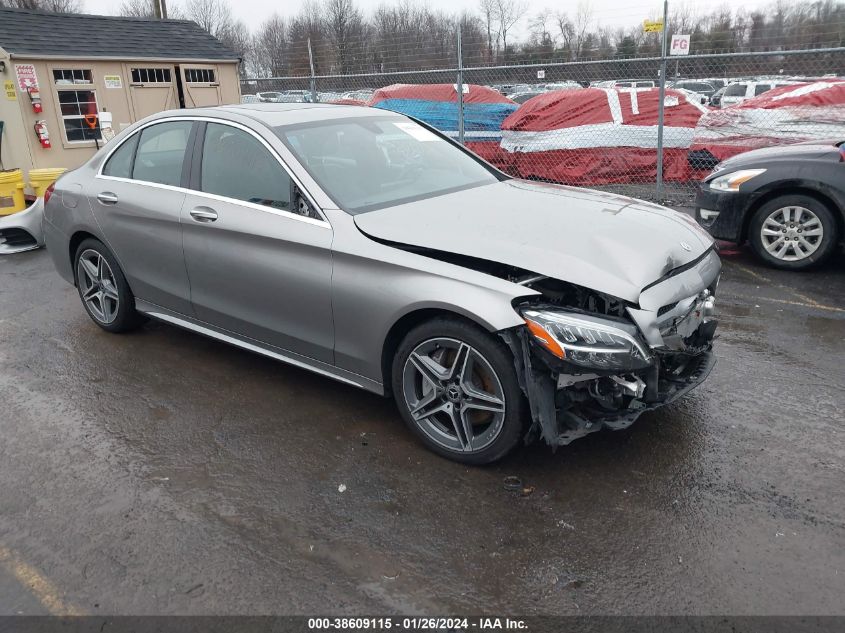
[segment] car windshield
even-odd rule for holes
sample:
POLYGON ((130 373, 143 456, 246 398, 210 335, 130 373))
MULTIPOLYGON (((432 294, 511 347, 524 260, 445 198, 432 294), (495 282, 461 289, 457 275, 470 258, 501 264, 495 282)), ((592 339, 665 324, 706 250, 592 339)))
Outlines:
POLYGON ((726 89, 723 96, 745 96, 747 88, 746 84, 730 84, 726 89))
POLYGON ((431 197, 468 188, 497 182, 498 178, 493 171, 446 140, 411 120, 395 117, 364 117, 291 126, 276 127, 275 131, 315 180, 342 209, 354 214, 431 197))

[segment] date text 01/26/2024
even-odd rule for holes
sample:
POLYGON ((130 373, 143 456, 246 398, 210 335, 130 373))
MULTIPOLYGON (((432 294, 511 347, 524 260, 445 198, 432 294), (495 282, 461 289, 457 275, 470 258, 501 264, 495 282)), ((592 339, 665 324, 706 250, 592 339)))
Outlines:
POLYGON ((494 617, 459 618, 425 617, 381 617, 308 618, 308 630, 418 630, 441 631, 481 630, 528 630, 525 621, 518 619, 494 617))

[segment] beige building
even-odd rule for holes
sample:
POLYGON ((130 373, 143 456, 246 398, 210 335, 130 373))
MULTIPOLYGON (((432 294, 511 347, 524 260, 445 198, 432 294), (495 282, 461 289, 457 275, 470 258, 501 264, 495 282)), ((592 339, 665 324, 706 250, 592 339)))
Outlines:
POLYGON ((70 14, 54 14, 26 10, 0 9, 0 81, 3 89, 0 98, 0 169, 75 168, 92 156, 98 146, 135 121, 162 110, 239 103, 238 56, 191 21, 165 20, 70 14))

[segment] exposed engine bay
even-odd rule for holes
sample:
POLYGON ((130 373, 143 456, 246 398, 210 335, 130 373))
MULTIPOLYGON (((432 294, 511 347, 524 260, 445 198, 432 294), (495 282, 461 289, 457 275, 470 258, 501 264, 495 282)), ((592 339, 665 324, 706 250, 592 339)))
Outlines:
POLYGON ((636 308, 619 299, 562 281, 537 276, 521 281, 525 286, 541 292, 542 296, 529 298, 514 307, 526 318, 527 325, 499 333, 513 351, 521 386, 529 401, 533 422, 525 441, 530 441, 539 436, 552 446, 565 445, 578 438, 606 427, 615 430, 627 428, 644 412, 660 407, 684 395, 705 379, 716 362, 711 350, 716 327, 714 291, 717 281, 697 294, 659 309, 653 315, 664 343, 656 346, 648 346, 628 315, 628 308, 636 308), (620 360, 626 352, 617 344, 627 340, 630 359, 620 360), (541 319, 542 315, 560 315, 557 325, 553 319, 541 319))

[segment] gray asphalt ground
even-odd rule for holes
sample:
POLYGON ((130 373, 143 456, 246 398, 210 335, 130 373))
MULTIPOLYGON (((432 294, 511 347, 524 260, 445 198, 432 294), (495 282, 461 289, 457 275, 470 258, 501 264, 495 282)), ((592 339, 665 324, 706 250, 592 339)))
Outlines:
POLYGON ((704 385, 669 408, 645 415, 628 430, 591 435, 557 451, 534 444, 493 467, 467 469, 425 451, 403 426, 390 401, 157 322, 129 335, 108 335, 87 319, 74 288, 60 280, 44 250, 0 258, 0 613, 156 614, 454 613, 541 614, 842 614, 845 610, 845 258, 814 274, 786 274, 762 267, 745 250, 724 252, 718 366, 704 385), (520 476, 527 494, 505 491, 506 476, 520 476))

